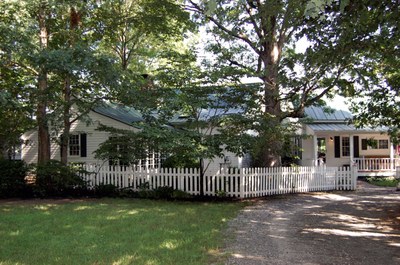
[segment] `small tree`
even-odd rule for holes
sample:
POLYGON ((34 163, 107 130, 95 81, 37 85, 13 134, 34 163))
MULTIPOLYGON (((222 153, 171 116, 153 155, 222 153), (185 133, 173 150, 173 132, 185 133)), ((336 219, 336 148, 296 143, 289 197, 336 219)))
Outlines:
MULTIPOLYGON (((254 137, 247 133, 248 121, 243 115, 249 106, 245 102, 251 102, 251 88, 245 87, 234 88, 230 87, 217 87, 213 86, 203 87, 194 86, 174 89, 160 89, 152 93, 153 97, 146 95, 147 100, 151 98, 158 101, 162 97, 157 114, 145 114, 143 120, 135 124, 141 130, 137 132, 128 131, 105 127, 99 128, 110 133, 111 137, 96 150, 96 157, 104 160, 113 159, 130 162, 134 164, 140 159, 145 159, 148 151, 152 149, 177 160, 196 161, 201 173, 201 182, 210 162, 204 163, 206 159, 210 161, 217 157, 223 156, 225 149, 241 155, 249 150, 254 137), (114 148, 119 145, 119 149, 114 148)), ((149 94, 148 90, 142 93, 149 94)))

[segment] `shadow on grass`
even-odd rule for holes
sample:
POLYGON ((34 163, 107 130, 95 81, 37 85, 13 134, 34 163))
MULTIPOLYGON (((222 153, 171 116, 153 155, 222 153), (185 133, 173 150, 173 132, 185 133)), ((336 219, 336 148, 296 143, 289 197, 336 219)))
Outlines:
POLYGON ((94 200, 87 202, 77 202, 57 204, 52 203, 17 205, 0 205, 0 264, 137 264, 206 264, 210 258, 210 253, 217 256, 218 250, 222 243, 221 230, 229 219, 234 217, 243 204, 237 203, 195 203, 135 200, 106 199, 108 200, 94 200))

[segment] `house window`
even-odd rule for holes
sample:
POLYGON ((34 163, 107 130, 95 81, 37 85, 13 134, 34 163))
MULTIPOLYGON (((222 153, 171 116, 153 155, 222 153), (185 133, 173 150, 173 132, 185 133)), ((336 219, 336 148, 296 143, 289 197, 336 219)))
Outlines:
POLYGON ((124 140, 117 137, 110 137, 109 140, 113 142, 113 144, 110 151, 111 155, 109 159, 109 165, 112 166, 129 166, 130 163, 129 163, 127 154, 128 150, 127 146, 122 144, 118 144, 124 140))
POLYGON ((80 136, 79 134, 77 135, 70 135, 69 138, 69 155, 72 156, 79 156, 80 154, 80 136))
POLYGON ((389 148, 389 144, 388 140, 379 140, 378 143, 378 148, 381 149, 387 149, 389 148))
POLYGON ((389 147, 389 140, 385 139, 376 140, 372 138, 368 139, 362 139, 362 150, 366 150, 371 149, 369 150, 378 149, 388 149, 389 147))
POLYGON ((292 157, 295 159, 301 159, 302 153, 302 140, 301 136, 296 136, 292 138, 291 148, 292 153, 292 157))
POLYGON ((368 143, 367 139, 363 139, 361 140, 362 150, 368 150, 368 143))
POLYGON ((350 156, 350 138, 348 137, 342 137, 342 156, 350 156))
POLYGON ((158 168, 162 165, 161 164, 165 159, 158 151, 150 150, 147 153, 146 158, 141 159, 139 165, 143 168, 158 168))

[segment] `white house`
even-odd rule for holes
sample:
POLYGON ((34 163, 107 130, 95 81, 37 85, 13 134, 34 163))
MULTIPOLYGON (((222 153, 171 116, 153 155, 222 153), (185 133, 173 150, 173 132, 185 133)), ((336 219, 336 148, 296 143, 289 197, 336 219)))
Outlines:
MULTIPOLYGON (((70 134, 68 153, 68 161, 89 164, 103 164, 103 161, 99 161, 94 158, 94 153, 102 142, 106 141, 110 136, 108 132, 96 130, 100 124, 115 128, 135 131, 140 130, 133 126, 133 122, 141 121, 142 117, 136 110, 116 104, 107 103, 92 109, 88 114, 88 118, 84 120, 78 120, 72 124, 70 134)), ((22 159, 28 163, 37 163, 38 148, 37 147, 38 141, 37 134, 37 130, 33 130, 26 133, 22 136, 24 143, 22 147, 22 159)), ((158 154, 151 154, 148 159, 141 161, 141 164, 150 167, 158 166, 160 162, 160 158, 158 154)), ((51 146, 51 159, 60 160, 60 146, 56 141, 52 141, 51 146)))
MULTIPOLYGON (((352 116, 348 111, 336 110, 329 113, 318 107, 310 107, 305 110, 306 118, 301 120, 302 124, 302 138, 296 138, 301 150, 299 164, 303 166, 311 166, 323 164, 330 167, 347 166, 357 166, 361 175, 376 175, 393 174, 395 167, 399 165, 395 150, 388 135, 382 130, 369 128, 359 129, 348 123, 352 116)), ((109 133, 97 130, 100 124, 115 128, 136 131, 140 130, 132 124, 143 119, 141 114, 135 109, 116 104, 107 103, 97 107, 90 111, 86 120, 78 120, 72 124, 68 153, 68 161, 90 164, 105 164, 109 161, 99 161, 94 158, 94 153, 102 143, 110 137, 109 133)), ((216 171, 222 167, 244 168, 250 165, 249 157, 239 157, 232 153, 226 152, 223 157, 217 157, 212 160, 204 161, 209 171, 216 171)), ((28 163, 37 163, 37 130, 32 130, 23 135, 24 142, 21 152, 22 159, 28 163)), ((149 168, 159 167, 161 163, 160 153, 151 153, 148 158, 141 161, 140 165, 149 168)), ((51 146, 51 159, 60 159, 60 147, 55 140, 51 146)))
POLYGON ((321 107, 308 107, 305 112, 306 118, 302 120, 302 134, 307 136, 301 142, 301 154, 300 165, 307 166, 322 164, 329 166, 357 166, 361 175, 385 175, 392 174, 398 162, 396 155, 395 148, 391 142, 385 128, 371 129, 373 128, 357 128, 349 122, 352 118, 352 114, 346 111, 340 110, 334 110, 331 112, 325 112, 321 107))
MULTIPOLYGON (((99 145, 107 140, 111 135, 107 132, 96 130, 100 124, 119 129, 138 131, 139 129, 132 124, 142 120, 142 116, 137 110, 117 104, 105 103, 93 109, 88 114, 88 118, 84 120, 78 120, 71 125, 68 153, 68 161, 74 163, 96 164, 103 165, 108 165, 108 161, 100 161, 94 158, 94 152, 98 149, 99 145)), ((37 130, 33 130, 26 133, 22 136, 23 143, 21 152, 22 160, 30 164, 37 163, 38 150, 37 145, 38 143, 37 130)), ((215 171, 223 167, 236 167, 240 168, 244 166, 245 159, 236 156, 232 153, 227 152, 223 157, 216 157, 215 159, 205 161, 208 171, 215 171)), ((161 163, 161 157, 159 153, 150 153, 148 157, 138 163, 145 168, 151 168, 160 167, 161 163)), ((54 140, 51 145, 51 159, 60 160, 60 145, 54 140)), ((58 140, 59 136, 56 135, 53 137, 58 140)))

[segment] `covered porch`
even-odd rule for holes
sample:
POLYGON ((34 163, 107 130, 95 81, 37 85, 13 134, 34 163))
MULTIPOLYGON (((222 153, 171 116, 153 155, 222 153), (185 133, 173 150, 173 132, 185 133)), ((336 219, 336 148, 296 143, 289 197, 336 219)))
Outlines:
MULTIPOLYGON (((341 124, 307 124, 308 133, 311 137, 308 141, 311 151, 308 155, 311 159, 310 164, 315 165, 320 165, 324 164, 330 167, 338 167, 342 166, 357 167, 360 176, 394 176, 396 172, 396 167, 400 166, 400 159, 397 157, 396 150, 390 140, 390 137, 385 133, 368 128, 360 129, 356 129, 353 125, 341 124)), ((302 148, 306 151, 307 148, 302 148)))
POLYGON ((360 176, 396 176, 396 170, 400 165, 400 158, 392 158, 394 159, 388 158, 354 158, 354 165, 357 166, 358 170, 360 176))

